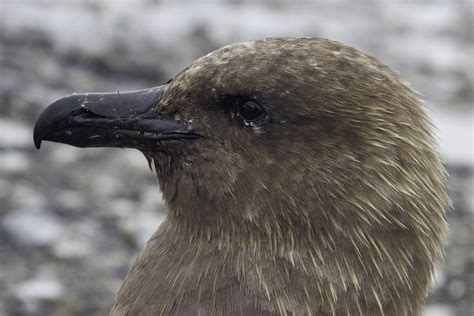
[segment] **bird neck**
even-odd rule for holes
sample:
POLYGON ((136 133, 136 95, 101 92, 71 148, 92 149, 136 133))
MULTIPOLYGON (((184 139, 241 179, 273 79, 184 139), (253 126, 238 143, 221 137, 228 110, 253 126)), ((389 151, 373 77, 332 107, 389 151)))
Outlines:
MULTIPOLYGON (((189 269, 189 265, 210 267, 236 279, 242 288, 258 297, 265 297, 270 301, 277 301, 280 306, 301 306, 317 314, 404 315, 416 315, 419 311, 429 285, 433 266, 432 258, 436 257, 439 246, 415 227, 408 227, 402 223, 390 225, 377 218, 364 217, 354 203, 336 203, 328 197, 308 206, 304 204, 305 198, 291 200, 271 199, 281 204, 272 203, 272 207, 251 208, 223 195, 213 196, 214 192, 200 192, 191 181, 182 181, 176 186, 160 181, 164 197, 169 209, 168 218, 155 241, 166 240, 160 246, 171 250, 159 252, 176 254, 172 249, 186 249, 186 253, 193 258, 191 263, 175 258, 176 262, 182 262, 181 270, 189 269)), ((308 314, 304 309, 294 314, 308 314)))
MULTIPOLYGON (((173 262, 173 271, 188 271, 199 268, 192 273, 188 273, 188 279, 181 275, 176 275, 180 282, 197 286, 199 291, 207 291, 207 281, 200 281, 200 277, 216 279, 217 287, 227 277, 235 278, 240 287, 264 301, 277 302, 283 309, 295 310, 295 306, 300 306, 296 314, 307 314, 307 310, 324 315, 345 313, 358 315, 417 315, 425 295, 428 283, 430 264, 423 260, 424 255, 415 255, 421 252, 417 245, 410 247, 412 235, 401 232, 393 232, 405 241, 404 248, 378 243, 358 243, 340 236, 335 240, 328 231, 312 232, 303 228, 278 234, 256 229, 230 226, 211 229, 209 226, 193 225, 171 215, 148 244, 147 248, 161 249, 148 252, 168 255, 155 257, 154 267, 173 262)), ((370 236, 371 240, 385 240, 383 232, 370 236)), ((160 269, 149 269, 152 273, 159 273, 160 269)), ((180 289, 169 289, 177 295, 180 289)), ((145 256, 141 259, 149 263, 150 259, 145 256)), ((150 279, 162 278, 162 276, 150 276, 150 279)))

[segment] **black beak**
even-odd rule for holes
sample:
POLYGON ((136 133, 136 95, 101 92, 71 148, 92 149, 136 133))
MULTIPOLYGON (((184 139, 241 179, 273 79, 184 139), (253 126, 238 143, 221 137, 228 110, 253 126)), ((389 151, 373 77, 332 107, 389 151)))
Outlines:
POLYGON ((41 113, 34 127, 34 145, 39 149, 43 140, 63 143, 78 147, 125 147, 146 150, 156 149, 162 140, 181 138, 197 138, 201 136, 186 126, 167 119, 162 119, 156 111, 159 102, 166 86, 161 86, 148 89, 126 92, 73 94, 60 99, 50 105, 41 113))

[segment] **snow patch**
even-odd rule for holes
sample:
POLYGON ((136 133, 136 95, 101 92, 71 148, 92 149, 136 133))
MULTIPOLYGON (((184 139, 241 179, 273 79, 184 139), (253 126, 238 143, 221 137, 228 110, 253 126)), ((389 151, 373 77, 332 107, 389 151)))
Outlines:
POLYGON ((9 152, 3 152, 0 156, 0 173, 12 173, 23 172, 27 170, 29 166, 29 162, 28 157, 24 154, 20 152, 14 151, 9 152))
POLYGON ((64 289, 62 284, 53 276, 46 274, 40 274, 34 278, 21 282, 17 284, 13 287, 13 292, 20 298, 24 300, 52 300, 59 299, 63 295, 64 289))
POLYGON ((433 305, 428 305, 424 306, 422 313, 423 316, 453 316, 455 315, 453 310, 449 306, 440 304, 431 304, 433 305))
POLYGON ((0 118, 0 147, 22 147, 33 146, 32 132, 31 128, 24 124, 12 119, 4 118, 0 118))
POLYGON ((447 163, 463 165, 474 166, 474 155, 473 151, 474 131, 474 112, 473 108, 468 108, 463 112, 453 112, 451 109, 438 107, 429 111, 436 127, 435 133, 438 137, 442 156, 447 163))
POLYGON ((12 210, 3 220, 3 224, 9 234, 15 238, 20 242, 32 245, 48 245, 53 243, 65 233, 66 227, 53 215, 45 211, 40 210, 22 209, 20 210, 12 210))

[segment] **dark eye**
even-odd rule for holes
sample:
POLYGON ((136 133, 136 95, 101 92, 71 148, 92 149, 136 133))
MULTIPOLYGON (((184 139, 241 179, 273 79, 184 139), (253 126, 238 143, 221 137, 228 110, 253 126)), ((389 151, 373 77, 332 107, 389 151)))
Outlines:
POLYGON ((243 102, 238 105, 238 115, 247 123, 255 122, 262 119, 267 117, 267 113, 266 112, 262 106, 256 102, 251 100, 248 100, 243 102))

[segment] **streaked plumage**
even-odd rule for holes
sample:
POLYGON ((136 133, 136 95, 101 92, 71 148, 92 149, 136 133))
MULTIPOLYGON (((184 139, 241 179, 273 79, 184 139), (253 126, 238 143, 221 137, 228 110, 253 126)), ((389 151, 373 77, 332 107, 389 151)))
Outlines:
POLYGON ((163 195, 169 210, 168 216, 133 264, 119 292, 112 310, 114 315, 418 315, 430 284, 435 261, 440 257, 447 226, 443 209, 449 201, 444 188, 446 174, 437 152, 431 124, 417 95, 399 75, 373 58, 353 48, 329 40, 312 38, 273 38, 226 46, 199 59, 181 72, 166 86, 154 111, 155 115, 183 126, 201 135, 195 138, 158 140, 155 148, 140 148, 155 167, 163 195), (250 100, 260 104, 269 116, 264 121, 249 122, 241 118, 241 103, 250 100))

